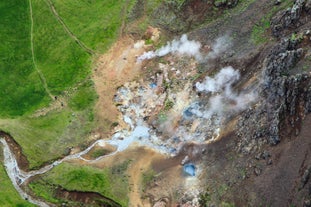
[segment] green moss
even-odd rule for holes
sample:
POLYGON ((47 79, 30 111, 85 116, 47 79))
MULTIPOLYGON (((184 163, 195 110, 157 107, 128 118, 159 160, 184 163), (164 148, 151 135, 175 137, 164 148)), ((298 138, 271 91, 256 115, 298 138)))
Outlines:
POLYGON ((95 159, 102 156, 110 153, 111 152, 105 149, 97 149, 93 151, 90 156, 94 159, 95 159))
POLYGON ((46 201, 53 203, 60 203, 62 202, 54 197, 55 190, 56 188, 52 186, 48 185, 48 184, 41 180, 39 180, 35 182, 31 182, 29 185, 29 188, 32 190, 35 195, 39 197, 44 199, 46 201))
POLYGON ((252 30, 251 37, 252 42, 256 44, 260 44, 264 43, 268 41, 268 37, 266 35, 267 31, 270 27, 270 15, 262 18, 259 23, 254 26, 252 30))
POLYGON ((141 180, 142 189, 146 189, 155 179, 156 177, 156 172, 154 170, 150 169, 149 170, 143 173, 142 176, 142 182, 141 180))
POLYGON ((263 17, 262 17, 260 21, 254 25, 252 31, 251 36, 251 40, 254 44, 259 45, 264 43, 268 41, 268 36, 267 34, 270 27, 270 23, 271 19, 277 12, 286 8, 292 5, 293 3, 293 2, 289 0, 285 0, 287 1, 282 2, 281 6, 276 7, 272 7, 270 11, 263 17))

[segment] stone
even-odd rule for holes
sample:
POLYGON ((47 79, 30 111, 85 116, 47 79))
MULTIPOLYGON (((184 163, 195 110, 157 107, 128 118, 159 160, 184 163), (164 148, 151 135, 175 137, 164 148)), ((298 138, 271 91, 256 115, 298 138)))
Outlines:
POLYGON ((301 179, 301 189, 306 185, 309 180, 311 172, 311 167, 307 168, 309 169, 306 169, 301 179))
MULTIPOLYGON (((305 10, 307 13, 311 12, 311 5, 310 0, 306 1, 307 0, 296 0, 293 6, 292 7, 282 11, 278 12, 271 20, 271 27, 272 33, 275 37, 279 37, 283 35, 283 32, 287 29, 292 28, 296 28, 300 26, 302 22, 300 18, 305 10)), ((302 20, 306 22, 310 21, 309 17, 302 20)), ((275 5, 279 5, 278 0, 275 3, 275 5)))
POLYGON ((254 172, 256 176, 259 176, 261 174, 262 170, 262 169, 257 166, 254 168, 254 172))

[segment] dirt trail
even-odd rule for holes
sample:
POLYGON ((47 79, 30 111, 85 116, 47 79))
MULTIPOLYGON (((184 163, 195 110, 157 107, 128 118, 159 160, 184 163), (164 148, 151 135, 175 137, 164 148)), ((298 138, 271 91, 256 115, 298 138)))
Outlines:
POLYGON ((59 15, 54 6, 51 0, 46 0, 46 1, 55 17, 56 17, 57 21, 63 26, 65 30, 72 39, 86 52, 92 55, 96 54, 96 52, 89 48, 73 34, 59 15))
POLYGON ((34 23, 33 16, 32 6, 32 2, 33 1, 29 0, 30 18, 31 22, 30 35, 31 51, 32 55, 32 61, 35 69, 39 75, 41 81, 45 90, 52 100, 54 100, 54 96, 50 91, 47 84, 46 80, 43 74, 39 68, 37 66, 35 59, 34 45, 33 36, 33 27, 34 23))
POLYGON ((134 41, 130 37, 126 36, 119 39, 111 48, 108 52, 100 57, 99 58, 95 67, 93 75, 93 78, 95 85, 96 90, 99 97, 98 101, 96 105, 96 112, 97 118, 101 126, 100 133, 108 133, 111 129, 111 123, 122 121, 118 119, 119 113, 113 99, 117 88, 126 82, 130 81, 138 77, 140 73, 141 69, 141 63, 137 63, 136 57, 144 52, 144 48, 143 43, 139 45, 134 46, 134 41))
POLYGON ((142 200, 142 179, 143 173, 149 170, 150 168, 151 162, 155 159, 164 157, 152 150, 144 150, 143 155, 143 156, 139 155, 135 161, 128 170, 129 176, 130 174, 129 183, 131 187, 131 190, 129 194, 129 199, 130 201, 129 206, 132 207, 137 207, 141 206, 142 207, 146 207, 150 206, 150 203, 147 203, 142 200))

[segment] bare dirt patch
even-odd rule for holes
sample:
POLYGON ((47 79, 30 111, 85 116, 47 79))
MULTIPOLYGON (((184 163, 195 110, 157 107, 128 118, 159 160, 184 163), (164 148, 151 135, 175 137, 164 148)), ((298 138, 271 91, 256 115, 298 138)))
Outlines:
POLYGON ((103 196, 98 193, 93 192, 89 192, 71 191, 60 188, 58 188, 56 192, 56 197, 63 199, 79 202, 81 206, 87 205, 97 207, 95 206, 112 207, 120 207, 122 206, 111 199, 108 198, 103 196), (83 204, 83 205, 81 204, 82 202, 83 204))
POLYGON ((118 121, 119 113, 113 99, 117 88, 127 82, 139 77, 142 64, 136 61, 137 56, 141 55, 144 51, 144 43, 133 45, 135 44, 134 40, 127 36, 126 36, 119 39, 112 47, 107 53, 99 57, 96 64, 93 75, 93 79, 94 81, 96 90, 99 97, 98 101, 96 105, 96 117, 99 124, 99 131, 101 135, 110 133, 113 123, 122 122, 119 119, 118 121))
MULTIPOLYGON (((123 152, 119 152, 116 156, 106 157, 95 162, 93 162, 93 165, 99 168, 109 168, 125 162, 130 160, 130 164, 126 172, 128 178, 129 186, 129 207, 135 207, 142 206, 146 207, 150 206, 149 200, 145 200, 142 198, 143 194, 142 181, 143 173, 144 173, 151 169, 152 165, 152 161, 156 160, 161 163, 166 161, 168 157, 155 151, 150 149, 133 145, 133 146, 123 152)), ((84 162, 77 160, 78 163, 84 164, 84 162)))

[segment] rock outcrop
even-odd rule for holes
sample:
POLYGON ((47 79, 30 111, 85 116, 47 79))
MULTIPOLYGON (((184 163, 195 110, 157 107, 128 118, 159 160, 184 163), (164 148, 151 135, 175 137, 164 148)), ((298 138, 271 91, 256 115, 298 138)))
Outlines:
POLYGON ((285 33, 286 35, 286 30, 290 29, 294 29, 298 27, 311 20, 310 13, 311 15, 311 1, 309 0, 296 0, 293 6, 284 11, 279 12, 272 18, 271 23, 272 34, 276 37, 280 37, 284 36, 285 33), (300 17, 305 16, 305 19, 300 17))
MULTIPOLYGON (((295 73, 295 66, 305 54, 304 49, 300 48, 300 39, 285 39, 275 46, 264 60, 263 65, 262 81, 259 87, 260 94, 263 98, 251 109, 245 111, 239 120, 237 127, 237 134, 242 140, 238 146, 239 150, 246 153, 255 147, 260 147, 260 143, 268 143, 274 145, 280 142, 282 137, 294 135, 298 135, 300 128, 301 122, 304 118, 306 114, 310 112, 311 98, 311 77, 310 73, 295 73)), ((307 32, 300 34, 310 42, 307 32)))

